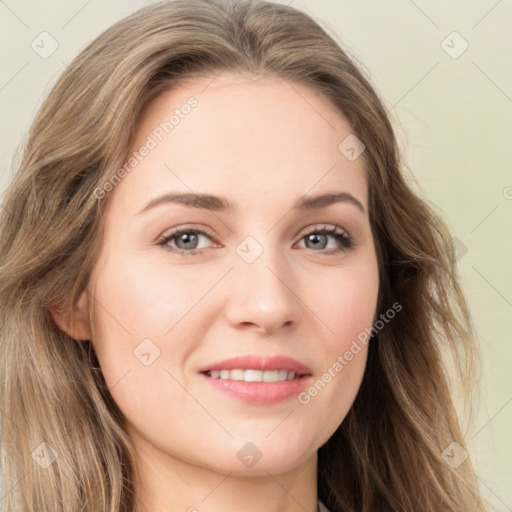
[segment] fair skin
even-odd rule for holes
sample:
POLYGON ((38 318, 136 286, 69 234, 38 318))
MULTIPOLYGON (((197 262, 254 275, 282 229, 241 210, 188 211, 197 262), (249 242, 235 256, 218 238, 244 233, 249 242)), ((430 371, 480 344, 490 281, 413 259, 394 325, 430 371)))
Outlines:
POLYGON ((362 157, 350 162, 337 147, 352 131, 346 120, 327 102, 309 88, 272 77, 250 77, 224 73, 212 81, 212 77, 191 80, 157 97, 148 107, 139 125, 132 151, 139 149, 153 129, 193 95, 199 103, 109 194, 101 247, 87 287, 77 304, 71 325, 55 314, 58 324, 75 338, 92 339, 105 380, 126 421, 126 427, 140 459, 137 512, 215 512, 242 509, 246 512, 317 512, 317 452, 342 422, 356 397, 364 372, 368 350, 364 347, 308 404, 300 403, 296 394, 272 404, 254 403, 218 390, 198 371, 206 365, 239 355, 290 356, 311 369, 305 389, 319 379, 365 328, 370 328, 375 318, 379 280, 376 255, 368 216, 367 185, 362 157), (139 214, 150 201, 170 192, 201 193, 224 197, 233 203, 234 211, 210 211, 165 201, 139 214), (349 200, 305 211, 293 210, 296 201, 319 194, 346 191, 360 202, 365 212, 349 200), (159 357, 146 367, 133 353, 145 338, 152 340, 143 352, 161 351, 159 357), (332 234, 317 233, 326 226, 352 237, 356 245, 347 249, 332 234), (249 442, 249 455, 259 452, 262 457, 250 468, 236 455, 249 442), (189 241, 181 234, 163 245, 158 243, 175 228, 188 228, 189 241), (240 246, 250 253, 262 249, 261 254, 249 264, 236 249, 240 246), (192 228, 206 230, 208 234, 193 235, 192 228), (246 236, 260 245, 246 245, 246 236))

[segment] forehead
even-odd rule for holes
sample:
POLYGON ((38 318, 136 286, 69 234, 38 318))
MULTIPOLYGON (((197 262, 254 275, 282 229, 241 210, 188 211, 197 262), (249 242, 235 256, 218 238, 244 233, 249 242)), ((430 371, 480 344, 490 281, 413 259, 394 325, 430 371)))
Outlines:
POLYGON ((115 189, 115 194, 130 193, 130 202, 138 206, 155 195, 167 191, 203 192, 232 197, 232 203, 279 200, 294 201, 305 194, 331 190, 348 190, 366 206, 366 182, 362 157, 350 162, 338 147, 352 132, 350 125, 340 112, 314 89, 276 77, 259 77, 229 73, 219 75, 189 79, 158 95, 147 107, 140 121, 130 155, 138 152, 145 145, 152 147, 115 189))

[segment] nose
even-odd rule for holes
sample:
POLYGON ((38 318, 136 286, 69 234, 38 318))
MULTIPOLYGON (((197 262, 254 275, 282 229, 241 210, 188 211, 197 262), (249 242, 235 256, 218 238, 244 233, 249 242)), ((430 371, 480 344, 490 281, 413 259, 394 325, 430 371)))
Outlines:
POLYGON ((297 279, 293 277, 293 273, 283 256, 265 249, 259 257, 250 264, 236 254, 234 269, 230 274, 229 297, 226 312, 226 317, 231 326, 237 329, 252 329, 267 334, 274 332, 282 328, 291 329, 298 324, 302 311, 301 307, 303 303, 295 290, 298 286, 297 279))

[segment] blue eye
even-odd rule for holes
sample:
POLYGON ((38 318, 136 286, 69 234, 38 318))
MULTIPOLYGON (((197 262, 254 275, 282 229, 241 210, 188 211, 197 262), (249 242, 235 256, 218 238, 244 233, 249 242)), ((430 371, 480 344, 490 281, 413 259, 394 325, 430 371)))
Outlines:
MULTIPOLYGON (((313 248, 314 252, 322 252, 327 255, 334 254, 350 250, 356 245, 352 237, 336 227, 327 228, 327 227, 311 230, 301 237, 300 241, 306 240, 306 244, 313 243, 308 248, 313 248), (337 246, 325 250, 328 243, 329 238, 334 239, 337 246)), ((172 252, 178 253, 182 256, 194 255, 202 252, 203 247, 198 248, 200 238, 203 237, 211 239, 212 237, 206 232, 200 229, 186 228, 179 228, 172 232, 157 243, 172 252)))
POLYGON ((355 247, 355 243, 352 237, 351 237, 343 231, 336 227, 328 228, 325 227, 321 229, 315 229, 309 232, 301 238, 301 241, 306 239, 306 245, 309 241, 313 243, 313 247, 320 247, 320 249, 325 249, 324 245, 328 245, 328 237, 334 238, 339 245, 324 252, 327 254, 334 254, 351 249, 351 248, 355 247))
POLYGON ((201 230, 188 228, 182 228, 171 233, 162 240, 158 244, 166 247, 170 252, 181 252, 181 254, 193 255, 202 252, 197 247, 200 236, 203 236, 207 238, 211 238, 206 232, 201 230), (178 247, 172 247, 171 242, 178 244, 178 247))

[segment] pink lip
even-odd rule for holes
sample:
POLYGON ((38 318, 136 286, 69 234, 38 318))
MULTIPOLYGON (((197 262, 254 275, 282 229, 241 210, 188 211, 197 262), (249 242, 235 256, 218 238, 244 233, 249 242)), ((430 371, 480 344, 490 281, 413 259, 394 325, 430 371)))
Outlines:
POLYGON ((304 364, 294 359, 284 356, 264 358, 257 356, 247 356, 228 359, 200 369, 200 376, 216 388, 242 401, 264 405, 274 404, 300 393, 312 379, 311 370, 304 364), (237 369, 256 369, 264 371, 280 370, 294 371, 299 377, 292 380, 273 382, 249 382, 227 379, 217 379, 209 377, 206 372, 213 370, 221 370, 224 369, 228 370, 237 369))
POLYGON ((285 356, 266 357, 266 358, 254 355, 237 357, 224 360, 202 368, 198 371, 202 373, 206 371, 228 369, 226 370, 239 369, 255 369, 265 371, 280 370, 294 371, 297 375, 306 375, 311 374, 311 370, 307 366, 295 359, 285 356))

